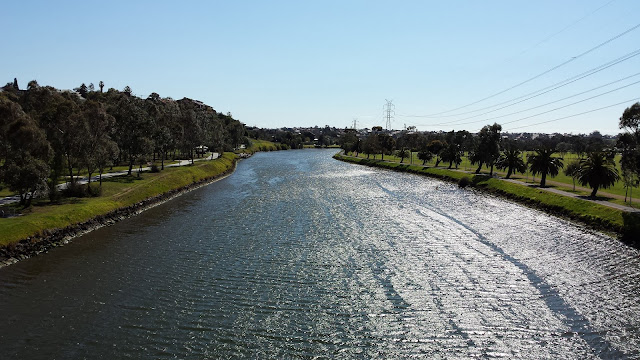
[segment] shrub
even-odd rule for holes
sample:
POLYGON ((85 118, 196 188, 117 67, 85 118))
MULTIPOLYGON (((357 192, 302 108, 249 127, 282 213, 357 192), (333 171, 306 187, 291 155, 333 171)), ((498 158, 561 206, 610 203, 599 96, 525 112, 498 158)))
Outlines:
POLYGON ((471 179, 467 176, 462 176, 458 181, 458 186, 461 188, 465 188, 471 184, 472 183, 471 179))
POLYGON ((152 164, 150 168, 150 170, 152 173, 156 173, 160 172, 160 168, 155 164, 152 164))

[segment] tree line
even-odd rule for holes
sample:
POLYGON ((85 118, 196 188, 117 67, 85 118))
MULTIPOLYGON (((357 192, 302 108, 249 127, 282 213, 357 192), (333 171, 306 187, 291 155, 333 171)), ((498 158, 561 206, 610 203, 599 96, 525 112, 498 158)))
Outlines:
POLYGON ((592 188, 591 197, 595 197, 599 189, 613 186, 617 181, 622 180, 628 192, 639 185, 640 173, 640 103, 635 103, 624 111, 619 120, 619 127, 625 131, 614 139, 607 139, 598 132, 594 132, 589 137, 573 135, 568 136, 557 134, 553 136, 542 135, 535 138, 521 134, 516 140, 512 134, 503 134, 501 124, 485 125, 476 135, 463 130, 437 133, 402 132, 394 135, 379 128, 366 136, 359 136, 355 130, 345 132, 341 139, 340 146, 346 152, 367 154, 367 157, 379 155, 383 161, 385 155, 393 155, 399 158, 401 163, 415 153, 423 165, 435 159, 435 167, 439 166, 441 162, 447 164, 449 169, 459 167, 465 154, 473 166, 477 166, 475 173, 479 173, 485 165, 492 177, 495 168, 506 171, 506 178, 510 178, 513 173, 523 173, 529 170, 535 176, 540 175, 540 186, 545 187, 547 177, 556 177, 563 168, 566 175, 571 177, 582 185, 592 188), (565 165, 563 158, 568 151, 578 154, 578 159, 565 165), (620 166, 621 172, 617 168, 615 160, 616 154, 621 154, 620 166))
POLYGON ((48 194, 52 202, 60 196, 56 186, 60 178, 68 177, 70 191, 92 191, 90 182, 84 189, 75 183, 81 170, 85 170, 90 177, 99 173, 102 186, 101 176, 107 168, 116 165, 126 165, 130 176, 134 166, 142 166, 150 161, 160 161, 160 170, 164 170, 164 161, 177 156, 193 160, 206 147, 212 151, 229 151, 247 142, 244 124, 234 119, 230 113, 224 114, 216 112, 213 108, 199 101, 186 98, 176 100, 153 93, 144 99, 134 95, 128 86, 121 91, 111 88, 104 92, 104 82, 99 82, 99 90, 83 84, 73 91, 56 89, 50 86, 41 86, 34 80, 29 82, 26 90, 20 90, 15 79, 0 90, 0 182, 20 195, 22 205, 28 206, 35 195, 48 194))

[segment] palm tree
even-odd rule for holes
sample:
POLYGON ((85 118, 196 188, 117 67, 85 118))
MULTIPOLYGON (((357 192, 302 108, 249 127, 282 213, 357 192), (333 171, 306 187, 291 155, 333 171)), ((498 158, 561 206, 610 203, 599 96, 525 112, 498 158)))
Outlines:
POLYGON ((518 148, 514 146, 510 146, 502 152, 496 163, 496 167, 501 170, 508 169, 507 172, 506 179, 509 179, 513 172, 518 172, 523 173, 528 169, 522 157, 522 152, 518 148))
POLYGON ((541 174, 541 181, 540 186, 545 188, 546 179, 547 175, 554 177, 558 175, 560 169, 564 166, 561 158, 553 157, 552 155, 555 151, 549 148, 540 148, 535 150, 536 153, 528 156, 527 162, 533 175, 541 174))
POLYGON ((581 170, 580 161, 576 160, 568 164, 566 168, 564 170, 564 174, 571 177, 573 181, 573 189, 575 192, 575 182, 579 175, 581 170))
POLYGON ((607 188, 614 185, 620 178, 612 153, 598 152, 590 152, 585 159, 580 161, 580 173, 578 177, 579 182, 584 186, 588 185, 593 189, 590 197, 595 198, 597 192, 600 187, 607 188))

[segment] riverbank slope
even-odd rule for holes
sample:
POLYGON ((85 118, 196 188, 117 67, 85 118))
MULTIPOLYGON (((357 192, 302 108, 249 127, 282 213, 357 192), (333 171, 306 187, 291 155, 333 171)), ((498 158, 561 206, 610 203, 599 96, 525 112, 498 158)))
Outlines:
POLYGON ((335 154, 334 159, 357 164, 417 174, 457 183, 463 186, 469 186, 482 191, 500 196, 543 211, 579 222, 596 230, 616 234, 626 243, 635 247, 640 247, 640 214, 621 211, 591 202, 550 193, 543 190, 508 182, 485 175, 470 174, 446 169, 396 163, 352 157, 341 154, 335 154))
POLYGON ((85 198, 68 198, 55 205, 44 201, 34 205, 21 216, 9 218, 0 218, 0 265, 13 262, 18 258, 28 257, 47 250, 67 241, 71 238, 101 226, 109 224, 132 215, 154 205, 167 200, 180 194, 211 182, 233 172, 238 158, 232 153, 225 153, 216 160, 197 162, 193 165, 176 168, 169 168, 157 173, 144 173, 141 177, 131 176, 114 178, 102 183, 102 196, 85 198))

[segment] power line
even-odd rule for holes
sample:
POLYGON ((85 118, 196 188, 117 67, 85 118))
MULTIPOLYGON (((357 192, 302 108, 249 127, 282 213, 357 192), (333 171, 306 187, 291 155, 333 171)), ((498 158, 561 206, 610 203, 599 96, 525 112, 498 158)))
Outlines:
POLYGON ((438 113, 428 115, 424 117, 439 115, 454 111, 468 107, 479 103, 497 96, 507 92, 543 76, 590 53, 627 34, 635 30, 640 27, 640 23, 599 44, 578 55, 567 60, 539 74, 534 76, 508 88, 471 103, 452 109, 438 113))
POLYGON ((566 26, 560 30, 552 34, 530 47, 524 50, 515 56, 516 57, 520 56, 532 49, 535 48, 569 29, 593 14, 602 9, 610 4, 616 0, 611 0, 582 17, 577 20, 566 26))
MULTIPOLYGON (((640 55, 640 49, 636 49, 636 50, 596 67, 553 84, 538 90, 489 106, 471 111, 455 114, 438 116, 441 117, 452 117, 470 114, 478 111, 482 111, 513 102, 513 103, 485 113, 472 116, 462 119, 454 120, 450 122, 440 124, 449 124, 483 115, 509 107, 529 100, 553 91, 593 75, 630 59, 640 55)), ((424 115, 398 115, 405 117, 434 117, 436 116, 424 115)))
POLYGON ((509 124, 527 119, 545 114, 555 111, 587 101, 611 93, 638 83, 640 83, 639 81, 633 83, 602 93, 582 100, 572 103, 556 108, 543 112, 533 115, 515 120, 502 123, 504 124, 509 124))
MULTIPOLYGON (((469 122, 462 122, 434 124, 430 126, 453 125, 464 125, 493 120, 521 113, 539 108, 563 101, 571 98, 585 94, 590 92, 636 76, 640 75, 640 72, 596 87, 585 91, 543 104, 522 110, 502 115, 469 122)), ((639 83, 640 81, 634 82, 614 89, 573 103, 545 112, 531 116, 536 116, 560 109, 602 96, 618 90, 620 90, 639 83)), ((526 117, 518 120, 526 119, 531 117, 526 117)), ((515 121, 503 123, 507 124, 515 121)))
POLYGON ((580 113, 562 117, 554 119, 536 123, 527 125, 524 125, 512 128, 512 129, 516 129, 533 126, 548 123, 578 116, 590 113, 609 108, 617 106, 624 104, 628 104, 632 102, 640 100, 640 98, 633 98, 635 99, 631 99, 621 102, 607 106, 595 109, 590 110, 580 113))

